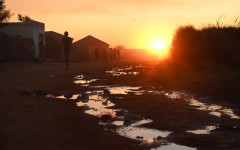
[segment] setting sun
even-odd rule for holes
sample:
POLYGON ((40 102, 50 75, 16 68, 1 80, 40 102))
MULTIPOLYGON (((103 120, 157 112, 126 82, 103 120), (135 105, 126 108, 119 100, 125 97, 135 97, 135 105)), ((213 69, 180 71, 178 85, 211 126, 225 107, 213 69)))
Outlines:
POLYGON ((166 43, 164 41, 160 40, 155 40, 157 41, 152 42, 151 47, 152 48, 156 51, 161 51, 165 49, 166 47, 166 43))
POLYGON ((152 55, 157 58, 166 58, 169 54, 168 44, 165 40, 161 39, 157 39, 155 40, 154 40, 150 42, 148 52, 152 55))
POLYGON ((167 26, 163 26, 159 28, 159 26, 152 25, 146 25, 146 26, 144 29, 140 30, 140 29, 135 32, 136 38, 132 38, 135 40, 133 42, 135 46, 133 47, 137 47, 140 49, 144 49, 146 54, 151 58, 164 59, 168 57, 169 55, 169 48, 171 44, 172 40, 172 37, 173 33, 168 31, 168 27, 167 26))

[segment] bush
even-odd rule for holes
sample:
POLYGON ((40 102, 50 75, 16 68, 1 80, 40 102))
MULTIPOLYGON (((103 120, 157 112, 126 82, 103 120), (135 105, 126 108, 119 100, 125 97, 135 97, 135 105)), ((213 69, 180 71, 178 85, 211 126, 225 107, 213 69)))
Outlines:
POLYGON ((193 68, 206 68, 210 66, 228 66, 234 68, 240 69, 240 28, 236 26, 211 26, 205 27, 201 29, 197 29, 190 25, 186 26, 182 26, 177 29, 173 38, 172 43, 171 54, 172 52, 172 57, 178 66, 183 66, 193 68))

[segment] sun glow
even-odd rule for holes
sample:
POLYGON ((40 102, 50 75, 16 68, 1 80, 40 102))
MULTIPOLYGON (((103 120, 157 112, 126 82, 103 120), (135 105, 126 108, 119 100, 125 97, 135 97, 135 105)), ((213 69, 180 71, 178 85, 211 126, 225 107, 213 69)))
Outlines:
POLYGON ((158 40, 154 40, 151 42, 149 52, 156 57, 161 58, 166 58, 169 54, 169 50, 167 42, 162 39, 156 39, 158 40))
POLYGON ((155 40, 157 41, 153 41, 151 45, 151 48, 155 50, 156 51, 161 51, 165 49, 167 47, 165 42, 162 40, 155 40))
POLYGON ((172 41, 172 37, 173 33, 168 31, 168 26, 162 26, 160 29, 159 26, 151 25, 144 25, 146 26, 143 31, 143 29, 138 29, 136 32, 136 33, 132 39, 133 39, 134 47, 136 47, 144 50, 146 57, 150 58, 150 59, 154 58, 159 59, 164 59, 169 57, 167 56, 170 56, 170 49, 172 41))

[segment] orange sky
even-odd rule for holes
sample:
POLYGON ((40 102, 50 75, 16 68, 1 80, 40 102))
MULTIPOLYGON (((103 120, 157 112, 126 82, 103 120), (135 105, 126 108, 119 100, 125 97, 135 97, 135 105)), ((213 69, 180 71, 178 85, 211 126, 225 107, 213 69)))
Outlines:
POLYGON ((233 21, 240 13, 240 0, 68 0, 64 1, 56 0, 41 0, 37 1, 33 0, 6 0, 7 7, 15 14, 10 21, 17 21, 17 13, 30 16, 33 19, 45 23, 46 31, 50 30, 62 33, 66 30, 70 32, 69 33, 76 41, 88 35, 94 36, 108 43, 112 46, 123 45, 129 48, 149 48, 152 40, 160 39, 170 43, 175 29, 180 25, 192 24, 198 27, 211 23, 214 24, 221 15, 226 15, 224 22, 227 23, 233 23, 233 21))

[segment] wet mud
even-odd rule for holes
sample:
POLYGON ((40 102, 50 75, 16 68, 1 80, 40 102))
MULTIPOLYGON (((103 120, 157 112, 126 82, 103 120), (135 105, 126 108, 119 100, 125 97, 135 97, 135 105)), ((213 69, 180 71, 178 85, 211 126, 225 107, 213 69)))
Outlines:
POLYGON ((35 95, 29 90, 23 91, 22 94, 37 96, 45 96, 46 98, 63 99, 75 102, 87 115, 95 116, 100 126, 105 126, 105 131, 110 131, 121 136, 138 141, 140 147, 150 149, 184 149, 188 150, 205 148, 210 149, 214 148, 221 149, 237 149, 240 138, 240 127, 239 116, 234 109, 224 105, 216 104, 211 101, 206 102, 207 96, 200 96, 190 91, 181 91, 171 90, 168 88, 164 88, 164 84, 145 84, 150 80, 148 74, 152 68, 148 66, 138 65, 133 66, 117 67, 95 74, 86 74, 76 75, 72 80, 74 85, 86 88, 80 93, 60 94, 43 92, 44 94, 35 95))

